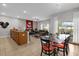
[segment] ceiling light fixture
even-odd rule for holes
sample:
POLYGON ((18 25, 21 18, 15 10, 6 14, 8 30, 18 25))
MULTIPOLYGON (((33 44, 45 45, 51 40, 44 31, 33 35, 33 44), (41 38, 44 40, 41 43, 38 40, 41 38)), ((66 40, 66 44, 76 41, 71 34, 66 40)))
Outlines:
POLYGON ((32 17, 33 19, 37 21, 40 20, 39 17, 35 16, 36 17, 32 17))
POLYGON ((26 13, 28 12, 24 10, 24 13, 26 13))
POLYGON ((20 18, 20 16, 17 16, 17 18, 20 18))
POLYGON ((8 5, 4 3, 1 5, 5 7, 8 5))
POLYGON ((63 4, 60 3, 56 4, 57 9, 61 9, 62 5, 63 4))
POLYGON ((2 12, 1 15, 6 15, 6 13, 4 12, 2 12))

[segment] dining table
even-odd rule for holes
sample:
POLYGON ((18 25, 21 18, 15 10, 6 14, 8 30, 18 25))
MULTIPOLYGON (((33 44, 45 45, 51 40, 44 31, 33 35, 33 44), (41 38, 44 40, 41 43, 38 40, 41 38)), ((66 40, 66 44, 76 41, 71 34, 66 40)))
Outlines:
MULTIPOLYGON (((58 47, 59 49, 58 45, 64 42, 70 35, 68 34, 59 34, 59 36, 57 37, 52 38, 54 37, 50 35, 41 36, 42 39, 45 40, 49 40, 50 41, 50 45, 53 45, 51 46, 56 48, 55 52, 56 50, 57 52, 58 47), (58 40, 58 41, 57 42, 57 40, 58 40)), ((58 52, 54 53, 57 54, 57 53, 58 52)))
POLYGON ((64 41, 71 35, 67 34, 59 34, 58 38, 56 37, 52 38, 54 37, 49 35, 42 36, 40 37, 44 40, 49 40, 51 43, 51 45, 56 47, 58 44, 64 43, 64 41))
POLYGON ((54 35, 50 36, 50 35, 41 36, 41 38, 45 40, 49 40, 57 43, 61 43, 71 35, 67 34, 60 34, 56 37, 52 36, 54 35))

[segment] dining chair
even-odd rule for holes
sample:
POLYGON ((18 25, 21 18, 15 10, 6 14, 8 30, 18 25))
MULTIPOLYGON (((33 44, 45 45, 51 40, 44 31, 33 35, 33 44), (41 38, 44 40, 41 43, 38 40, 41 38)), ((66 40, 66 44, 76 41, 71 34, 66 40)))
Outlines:
POLYGON ((50 55, 54 55, 55 57, 56 53, 56 47, 52 46, 50 40, 42 39, 41 37, 41 57, 43 53, 50 56, 50 55))
POLYGON ((58 53, 59 51, 63 52, 63 56, 64 56, 68 55, 69 49, 69 45, 70 35, 68 38, 64 40, 64 42, 57 44, 56 43, 57 49, 58 53))

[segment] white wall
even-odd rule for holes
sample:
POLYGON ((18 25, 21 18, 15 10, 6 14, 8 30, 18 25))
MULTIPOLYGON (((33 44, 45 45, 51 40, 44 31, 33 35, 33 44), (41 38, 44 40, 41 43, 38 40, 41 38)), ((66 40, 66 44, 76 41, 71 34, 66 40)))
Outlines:
POLYGON ((64 12, 54 16, 51 16, 50 21, 50 32, 56 32, 56 31, 55 28, 56 30, 55 24, 57 23, 54 23, 58 20, 63 22, 64 21, 70 21, 74 23, 73 38, 73 42, 75 43, 79 43, 79 8, 77 9, 72 10, 74 11, 70 11, 64 12))
POLYGON ((35 31, 35 28, 38 28, 38 22, 37 21, 33 21, 33 28, 35 31))
POLYGON ((58 25, 57 21, 63 21, 61 22, 68 21, 75 23, 74 24, 73 38, 73 42, 78 43, 79 43, 79 8, 75 9, 61 13, 56 14, 51 16, 49 20, 39 22, 38 28, 41 28, 39 27, 41 23, 46 23, 49 22, 49 32, 53 33, 57 32, 57 26, 58 28, 57 23, 58 25), (47 21, 48 22, 46 22, 46 21, 47 21))
POLYGON ((79 10, 78 12, 74 12, 73 15, 73 19, 74 27, 73 36, 74 34, 73 38, 73 42, 78 43, 79 43, 79 10))
POLYGON ((38 24, 38 29, 42 28, 40 26, 40 24, 44 24, 49 23, 49 32, 54 33, 58 32, 58 21, 63 21, 61 22, 66 21, 73 21, 73 11, 68 11, 66 12, 61 13, 54 15, 50 16, 50 18, 46 20, 42 21, 41 20, 38 24))
POLYGON ((25 28, 25 24, 26 22, 22 20, 17 19, 4 16, 0 16, 0 21, 7 22, 9 22, 9 26, 6 28, 5 29, 0 26, 0 37, 5 37, 9 36, 10 32, 10 28, 11 29, 14 27, 20 29, 18 30, 23 30, 25 28))
POLYGON ((73 22, 73 11, 74 13, 77 9, 76 10, 72 10, 61 13, 56 14, 51 16, 50 19, 50 32, 55 33, 59 31, 57 30, 58 28, 57 24, 58 26, 58 21, 65 22, 73 22))
POLYGON ((54 33, 58 32, 58 18, 56 17, 51 17, 49 21, 50 21, 49 26, 49 32, 54 33))
POLYGON ((38 23, 38 30, 42 29, 41 28, 41 26, 39 25, 44 24, 49 24, 49 20, 47 19, 48 20, 40 21, 38 23))

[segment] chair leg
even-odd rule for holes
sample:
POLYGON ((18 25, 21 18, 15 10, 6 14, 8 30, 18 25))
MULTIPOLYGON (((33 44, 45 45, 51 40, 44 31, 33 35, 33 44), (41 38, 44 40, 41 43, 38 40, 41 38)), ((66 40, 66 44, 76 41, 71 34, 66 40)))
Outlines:
POLYGON ((56 52, 57 54, 58 57, 59 49, 58 47, 56 52))
POLYGON ((50 57, 50 54, 49 55, 50 57))
POLYGON ((41 55, 42 57, 42 53, 41 51, 41 55))
POLYGON ((42 55, 43 49, 42 51, 41 49, 41 57, 42 55))
POLYGON ((48 54, 50 57, 50 52, 48 54))
POLYGON ((58 49, 55 50, 55 55, 58 56, 58 49))
POLYGON ((69 46, 67 44, 66 49, 66 55, 68 55, 69 50, 69 46))
POLYGON ((70 48, 66 48, 66 55, 68 55, 69 49, 70 48))
POLYGON ((68 55, 68 51, 66 49, 66 55, 68 55))
POLYGON ((65 56, 65 52, 66 52, 64 48, 63 50, 63 56, 65 56))
POLYGON ((54 51, 54 57, 57 53, 56 49, 55 48, 54 51))

